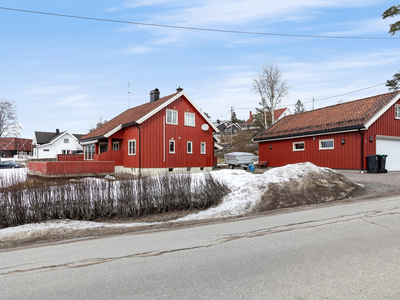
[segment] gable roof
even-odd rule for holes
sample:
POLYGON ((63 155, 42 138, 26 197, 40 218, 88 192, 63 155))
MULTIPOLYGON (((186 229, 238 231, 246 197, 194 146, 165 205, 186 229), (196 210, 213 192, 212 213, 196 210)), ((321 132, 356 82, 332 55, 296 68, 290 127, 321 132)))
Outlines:
POLYGON ((163 97, 153 102, 148 102, 133 108, 131 108, 125 111, 91 132, 81 138, 81 141, 88 141, 96 139, 110 136, 120 130, 121 128, 132 125, 135 123, 140 124, 182 96, 184 96, 194 107, 203 117, 214 130, 218 132, 218 130, 215 126, 205 115, 197 105, 191 99, 183 89, 182 91, 163 97))
MULTIPOLYGON (((291 114, 289 109, 287 108, 282 108, 274 110, 274 117, 275 121, 279 120, 286 111, 289 110, 289 114, 291 114)), ((250 125, 253 125, 254 121, 254 115, 253 115, 243 124, 248 126, 250 125)), ((268 118, 272 118, 271 114, 270 112, 266 112, 267 119, 268 118)))
MULTIPOLYGON (((62 136, 70 132, 66 131, 60 132, 43 132, 35 131, 35 137, 36 145, 41 145, 50 143, 56 140, 62 136)), ((84 136, 83 134, 70 134, 73 136, 78 140, 84 136)))
POLYGON ((309 135, 321 134, 348 131, 361 130, 367 129, 385 112, 395 103, 400 99, 400 91, 387 93, 331 106, 301 113, 286 116, 270 127, 262 132, 253 139, 256 142, 297 137, 309 135))

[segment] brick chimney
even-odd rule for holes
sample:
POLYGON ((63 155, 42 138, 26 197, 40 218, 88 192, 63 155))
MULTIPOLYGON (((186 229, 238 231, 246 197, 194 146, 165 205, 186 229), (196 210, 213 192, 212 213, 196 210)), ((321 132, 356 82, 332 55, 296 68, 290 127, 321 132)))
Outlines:
POLYGON ((252 111, 250 111, 250 120, 253 116, 252 111))
POLYGON ((150 102, 154 102, 158 100, 159 99, 160 91, 159 92, 158 88, 155 89, 150 92, 150 102))

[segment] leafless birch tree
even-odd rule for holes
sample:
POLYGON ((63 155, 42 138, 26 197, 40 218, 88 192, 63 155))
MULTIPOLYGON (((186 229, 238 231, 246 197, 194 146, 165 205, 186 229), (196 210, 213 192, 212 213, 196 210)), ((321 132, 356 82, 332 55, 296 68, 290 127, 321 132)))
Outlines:
POLYGON ((266 113, 270 111, 272 124, 274 123, 274 112, 276 108, 281 102, 283 97, 285 97, 288 93, 289 87, 286 80, 282 78, 282 73, 278 66, 276 66, 271 62, 267 65, 263 66, 262 72, 259 74, 258 78, 253 78, 253 91, 261 97, 259 104, 262 108, 256 108, 257 112, 264 115, 263 125, 266 129, 268 126, 266 113))
POLYGON ((0 137, 13 136, 15 137, 20 135, 21 127, 18 121, 17 113, 17 109, 14 101, 9 100, 4 98, 2 98, 0 102, 0 137))

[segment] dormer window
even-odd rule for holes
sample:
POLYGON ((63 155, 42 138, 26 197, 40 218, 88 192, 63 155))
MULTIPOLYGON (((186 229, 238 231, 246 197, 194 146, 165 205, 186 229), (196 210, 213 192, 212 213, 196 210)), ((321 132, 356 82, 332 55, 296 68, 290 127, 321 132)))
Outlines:
POLYGON ((395 105, 395 119, 400 119, 400 105, 395 105))

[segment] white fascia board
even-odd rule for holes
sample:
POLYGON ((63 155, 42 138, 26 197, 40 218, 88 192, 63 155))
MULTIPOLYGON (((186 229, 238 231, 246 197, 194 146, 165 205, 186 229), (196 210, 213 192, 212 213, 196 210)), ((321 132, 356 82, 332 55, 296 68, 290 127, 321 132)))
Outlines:
POLYGON ((220 150, 224 149, 223 148, 223 147, 215 143, 214 142, 214 147, 220 150))
MULTIPOLYGON (((280 138, 271 139, 258 141, 255 141, 253 137, 252 141, 258 143, 264 142, 268 142, 282 140, 293 139, 309 137, 324 135, 330 135, 343 133, 354 132, 359 130, 357 129, 352 129, 354 130, 341 131, 324 133, 312 134, 307 135, 295 136, 280 138)), ((361 128, 361 130, 368 130, 365 128, 361 128)))
POLYGON ((213 138, 216 142, 221 142, 221 141, 218 137, 214 135, 213 138))
POLYGON ((104 137, 108 138, 112 135, 117 132, 122 128, 122 124, 119 125, 110 131, 108 133, 104 134, 104 137))
POLYGON ((97 138, 96 140, 92 140, 83 142, 80 143, 83 145, 85 145, 94 144, 98 142, 97 138))
POLYGON ((220 132, 217 128, 211 121, 202 111, 188 95, 184 90, 183 90, 169 100, 164 103, 153 110, 141 118, 136 121, 139 125, 140 124, 155 114, 163 109, 183 95, 194 107, 207 122, 214 130, 216 132, 220 132))
MULTIPOLYGON (((365 125, 366 129, 367 129, 380 117, 392 106, 400 99, 400 94, 398 94, 385 106, 369 120, 367 121, 365 125)), ((393 117, 394 119, 394 116, 393 117)))

